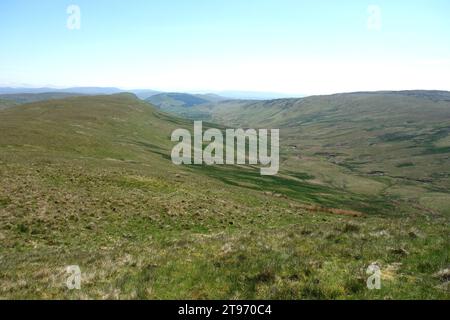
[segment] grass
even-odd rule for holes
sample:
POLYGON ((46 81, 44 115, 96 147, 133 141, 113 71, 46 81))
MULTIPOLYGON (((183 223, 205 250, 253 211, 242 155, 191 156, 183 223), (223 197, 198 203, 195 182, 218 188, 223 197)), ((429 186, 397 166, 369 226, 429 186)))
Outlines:
POLYGON ((450 190, 450 181, 444 173, 449 171, 448 159, 450 151, 447 141, 449 137, 450 102, 445 97, 448 93, 428 91, 357 93, 309 97, 301 99, 283 99, 268 101, 222 101, 208 106, 194 107, 193 113, 200 111, 209 113, 206 119, 233 127, 281 128, 281 143, 284 169, 292 176, 297 172, 305 172, 314 177, 313 182, 354 193, 362 193, 376 198, 391 195, 413 202, 427 195, 428 189, 450 190), (413 183, 420 192, 405 199, 402 190, 409 187, 413 183), (385 179, 378 179, 381 174, 385 179))
MULTIPOLYGON (((287 160, 279 177, 260 177, 256 169, 233 167, 174 166, 168 158, 172 144, 168 138, 175 127, 193 127, 190 122, 160 112, 128 95, 80 97, 24 105, 0 112, 0 257, 0 299, 253 299, 450 299, 447 281, 434 275, 449 266, 448 216, 443 210, 428 211, 428 202, 412 205, 406 200, 422 191, 412 181, 409 190, 395 183, 396 192, 389 194, 390 187, 378 189, 392 180, 388 177, 350 176, 349 172, 326 161, 309 162, 305 171, 287 160), (374 292, 366 288, 366 268, 375 261, 382 269, 382 289, 374 292), (65 286, 67 265, 79 265, 82 272, 82 290, 69 291, 65 286), (348 185, 363 185, 368 180, 365 190, 377 190, 377 196, 333 185, 346 180, 348 185), (340 214, 335 208, 359 210, 363 215, 353 216, 340 214), (323 182, 329 171, 341 173, 327 182, 323 182)), ((446 193, 425 193, 434 197, 444 203, 446 193)))

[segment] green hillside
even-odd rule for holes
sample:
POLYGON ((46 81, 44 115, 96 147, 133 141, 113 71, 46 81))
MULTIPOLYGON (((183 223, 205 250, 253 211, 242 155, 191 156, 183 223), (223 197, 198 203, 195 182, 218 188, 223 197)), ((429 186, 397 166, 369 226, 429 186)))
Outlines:
POLYGON ((228 99, 212 94, 198 94, 176 93, 160 93, 162 94, 153 95, 145 100, 164 111, 174 113, 187 118, 195 119, 199 118, 203 119, 209 113, 201 110, 204 106, 208 107, 210 104, 214 104, 228 99))
POLYGON ((0 110, 12 107, 16 105, 18 104, 13 101, 9 100, 7 100, 0 98, 0 110))
MULTIPOLYGON (((287 99, 264 101, 225 101, 206 107, 202 107, 200 111, 208 114, 203 119, 232 126, 270 128, 280 128, 284 161, 282 166, 285 170, 308 173, 319 183, 371 195, 381 195, 410 201, 414 205, 425 209, 450 214, 450 142, 450 93, 439 91, 406 91, 400 92, 353 93, 327 96, 317 96, 300 99, 287 99)), ((194 115, 198 114, 200 110, 194 110, 194 115)))
MULTIPOLYGON (((438 273, 449 266, 448 214, 434 208, 438 194, 445 195, 445 179, 433 181, 428 192, 430 203, 410 202, 409 194, 403 198, 389 189, 395 187, 415 195, 416 188, 425 188, 418 182, 395 184, 394 178, 363 174, 364 167, 354 169, 334 163, 314 149, 326 140, 337 139, 345 126, 353 130, 347 122, 339 121, 324 130, 328 112, 338 118, 331 106, 320 118, 312 105, 305 109, 316 115, 307 123, 309 130, 298 131, 297 108, 286 101, 286 115, 273 118, 273 125, 285 122, 290 111, 293 125, 282 131, 283 161, 280 176, 262 177, 257 169, 231 166, 174 166, 170 159, 170 133, 177 128, 192 128, 192 122, 167 114, 130 94, 117 95, 76 97, 31 103, 0 111, 0 294, 0 298, 143 299, 181 298, 248 299, 320 299, 343 298, 385 299, 394 298, 449 298, 447 277, 438 273), (366 289, 366 268, 376 261, 383 270, 383 288, 377 292, 366 289), (69 291, 65 286, 67 265, 79 265, 82 271, 82 290, 69 291), (293 137, 297 133, 305 133, 305 137, 293 137), (298 154, 292 143, 299 143, 298 154)), ((239 111, 246 115, 253 108, 267 112, 249 120, 256 125, 266 125, 262 118, 274 111, 273 102, 256 106, 245 106, 239 111)), ((440 117, 431 116, 426 128, 439 127, 445 122, 445 103, 438 101, 440 117)), ((233 115, 217 109, 214 118, 228 121, 233 115)), ((445 147, 445 136, 435 141, 437 148, 445 147)), ((433 156, 437 163, 443 153, 433 152, 422 157, 433 156)), ((349 148, 359 138, 348 134, 349 148)), ((404 162, 397 170, 411 170, 411 165, 404 162)))
POLYGON ((75 93, 53 92, 49 92, 45 93, 27 93, 5 94, 0 94, 0 107, 1 109, 2 100, 5 104, 9 103, 9 106, 34 102, 51 100, 60 99, 77 96, 81 96, 84 94, 75 93))

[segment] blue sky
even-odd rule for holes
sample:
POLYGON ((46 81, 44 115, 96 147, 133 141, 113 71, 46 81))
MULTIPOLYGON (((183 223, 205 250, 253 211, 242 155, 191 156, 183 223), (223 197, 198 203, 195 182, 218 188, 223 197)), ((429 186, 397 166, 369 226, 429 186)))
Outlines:
POLYGON ((169 91, 212 91, 235 90, 311 94, 366 90, 435 89, 450 90, 450 0, 411 1, 398 0, 378 1, 351 0, 346 1, 254 0, 80 0, 65 1, 53 0, 1 0, 0 5, 0 86, 115 86, 125 88, 150 88, 169 91), (81 11, 80 30, 67 29, 68 5, 77 5, 81 11), (376 28, 367 21, 374 21, 374 12, 367 9, 374 4, 380 14, 375 17, 376 28))

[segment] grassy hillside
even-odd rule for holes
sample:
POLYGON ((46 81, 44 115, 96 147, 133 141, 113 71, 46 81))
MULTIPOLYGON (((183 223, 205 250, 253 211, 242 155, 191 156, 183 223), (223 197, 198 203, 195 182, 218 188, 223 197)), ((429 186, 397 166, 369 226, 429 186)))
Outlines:
POLYGON ((9 100, 5 100, 1 98, 0 99, 0 110, 12 107, 16 105, 18 104, 13 101, 9 100))
POLYGON ((318 183, 376 196, 386 196, 410 201, 414 206, 422 207, 426 210, 439 211, 450 215, 450 178, 450 93, 439 91, 407 91, 397 92, 357 93, 310 97, 301 99, 286 99, 266 101, 227 101, 193 110, 195 116, 201 111, 207 114, 203 119, 232 126, 271 128, 280 128, 284 162, 282 167, 287 171, 308 173, 318 183))
MULTIPOLYGON (((383 190, 386 177, 356 176, 352 183, 361 185, 360 189, 338 186, 290 162, 295 156, 284 146, 282 173, 276 177, 260 177, 257 168, 189 166, 177 167, 170 162, 170 133, 176 128, 192 128, 192 123, 165 113, 129 94, 77 97, 32 103, 0 111, 0 283, 0 298, 74 298, 91 299, 232 298, 315 299, 348 298, 385 299, 394 298, 449 298, 448 276, 439 272, 449 266, 448 215, 426 209, 381 192, 375 195, 369 192, 377 182, 383 190), (366 288, 366 268, 376 261, 383 271, 381 291, 371 291, 366 288), (65 286, 67 265, 79 265, 82 271, 82 290, 69 291, 65 286)), ((323 158, 323 175, 336 166, 323 158)), ((350 176, 344 166, 342 177, 348 180, 350 176)), ((337 169, 329 175, 335 178, 337 169)))
POLYGON ((6 94, 0 94, 0 101, 8 102, 12 105, 24 104, 34 102, 51 100, 67 98, 68 97, 81 96, 84 94, 73 93, 51 92, 45 93, 28 93, 6 94))
POLYGON ((150 97, 145 100, 164 111, 174 113, 184 117, 192 119, 201 118, 205 118, 209 113, 201 110, 202 106, 209 106, 210 104, 214 104, 228 99, 212 94, 197 94, 175 93, 161 93, 150 97))

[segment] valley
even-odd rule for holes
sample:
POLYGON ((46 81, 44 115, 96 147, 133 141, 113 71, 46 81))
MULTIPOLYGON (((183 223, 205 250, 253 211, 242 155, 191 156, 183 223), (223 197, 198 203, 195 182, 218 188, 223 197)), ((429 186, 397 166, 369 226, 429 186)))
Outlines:
POLYGON ((282 167, 288 171, 305 173, 311 176, 315 182, 372 195, 405 198, 421 206, 425 204, 430 205, 435 209, 449 213, 450 203, 447 193, 450 188, 449 170, 450 150, 446 143, 450 125, 449 92, 421 91, 354 93, 311 97, 300 99, 286 99, 266 101, 223 101, 215 104, 194 106, 192 113, 194 119, 199 119, 198 115, 203 112, 201 119, 236 127, 279 127, 282 133, 281 146, 284 161, 282 167))
POLYGON ((77 299, 432 299, 449 299, 448 278, 441 272, 449 266, 449 170, 448 133, 450 110, 446 93, 416 95, 369 93, 264 101, 223 100, 187 108, 205 115, 204 129, 236 127, 280 128, 281 154, 280 173, 275 176, 260 176, 258 166, 209 166, 203 165, 175 166, 169 158, 174 144, 169 138, 174 129, 192 129, 193 121, 163 111, 131 94, 81 96, 19 104, 0 111, 0 263, 0 298, 77 299), (67 291, 65 267, 79 264, 82 274, 82 290, 67 291), (366 268, 376 262, 382 270, 382 290, 366 289, 366 268))

